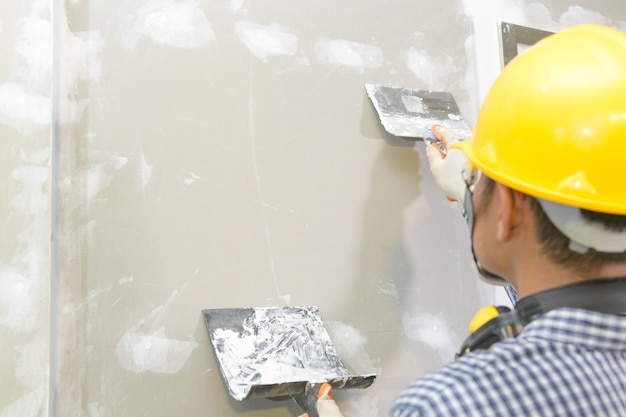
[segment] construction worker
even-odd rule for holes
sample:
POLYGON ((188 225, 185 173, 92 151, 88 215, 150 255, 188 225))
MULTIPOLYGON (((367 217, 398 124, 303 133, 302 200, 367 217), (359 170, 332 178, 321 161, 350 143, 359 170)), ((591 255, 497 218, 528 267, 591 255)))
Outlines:
MULTIPOLYGON (((434 126, 433 135, 447 141, 449 148, 445 158, 430 144, 426 153, 435 179, 444 192, 464 207, 472 235, 472 247, 479 274, 491 282, 512 284, 521 298, 512 312, 493 313, 464 344, 457 360, 437 371, 414 381, 396 400, 389 415, 393 417, 426 416, 626 416, 626 190, 624 186, 626 162, 626 33, 598 25, 579 25, 543 39, 509 63, 493 85, 482 106, 471 139, 459 143, 443 129, 434 126)), ((326 390, 318 404, 321 417, 342 416, 326 390)))

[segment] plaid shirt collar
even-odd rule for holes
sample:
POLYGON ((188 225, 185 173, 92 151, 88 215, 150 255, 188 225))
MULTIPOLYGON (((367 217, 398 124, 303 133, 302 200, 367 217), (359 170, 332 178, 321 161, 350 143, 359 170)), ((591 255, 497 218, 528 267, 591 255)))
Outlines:
POLYGON ((606 314, 575 308, 560 308, 548 312, 530 323, 525 327, 519 337, 530 341, 540 339, 555 343, 572 344, 584 349, 597 349, 626 351, 626 317, 606 314))

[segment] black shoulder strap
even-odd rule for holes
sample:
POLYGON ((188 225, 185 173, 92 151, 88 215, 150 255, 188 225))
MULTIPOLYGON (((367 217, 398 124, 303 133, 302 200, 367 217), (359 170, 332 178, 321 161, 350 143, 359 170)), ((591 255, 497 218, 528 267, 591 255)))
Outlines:
POLYGON ((457 359, 464 354, 480 349, 487 349, 493 344, 508 338, 517 337, 526 325, 540 316, 557 308, 567 307, 578 308, 613 315, 626 316, 626 277, 600 279, 580 282, 547 290, 525 297, 518 302, 513 311, 505 311, 487 322, 473 333, 463 342, 460 352, 456 355, 457 359))
POLYGON ((523 326, 549 311, 557 308, 566 307, 579 308, 607 314, 626 316, 626 277, 591 280, 546 290, 523 298, 515 305, 515 310, 520 320, 520 324, 523 326))

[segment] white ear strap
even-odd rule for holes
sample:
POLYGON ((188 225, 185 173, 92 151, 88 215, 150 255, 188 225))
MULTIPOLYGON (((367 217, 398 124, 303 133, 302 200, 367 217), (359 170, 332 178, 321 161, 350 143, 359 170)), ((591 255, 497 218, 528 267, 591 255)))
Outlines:
POLYGON ((626 231, 619 232, 608 229, 600 223, 587 220, 583 216, 579 208, 556 203, 538 198, 538 200, 548 217, 552 222, 564 235, 570 239, 570 249, 582 253, 586 252, 590 247, 598 252, 615 253, 626 252, 626 231))

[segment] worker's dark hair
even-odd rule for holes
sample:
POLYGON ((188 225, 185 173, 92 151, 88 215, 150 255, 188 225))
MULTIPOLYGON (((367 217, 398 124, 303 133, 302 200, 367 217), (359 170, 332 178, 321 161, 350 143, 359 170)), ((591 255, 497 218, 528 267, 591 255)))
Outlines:
MULTIPOLYGON (((537 199, 531 196, 527 196, 531 205, 535 220, 537 235, 545 252, 555 263, 574 270, 584 275, 592 274, 600 267, 607 264, 626 262, 626 252, 614 253, 598 252, 592 249, 582 253, 571 250, 569 246, 570 241, 549 219, 537 199)), ((626 231, 626 216, 602 213, 581 209, 582 216, 588 220, 602 224, 609 230, 626 231)), ((487 176, 484 191, 486 196, 490 198, 495 188, 495 181, 487 176)))

